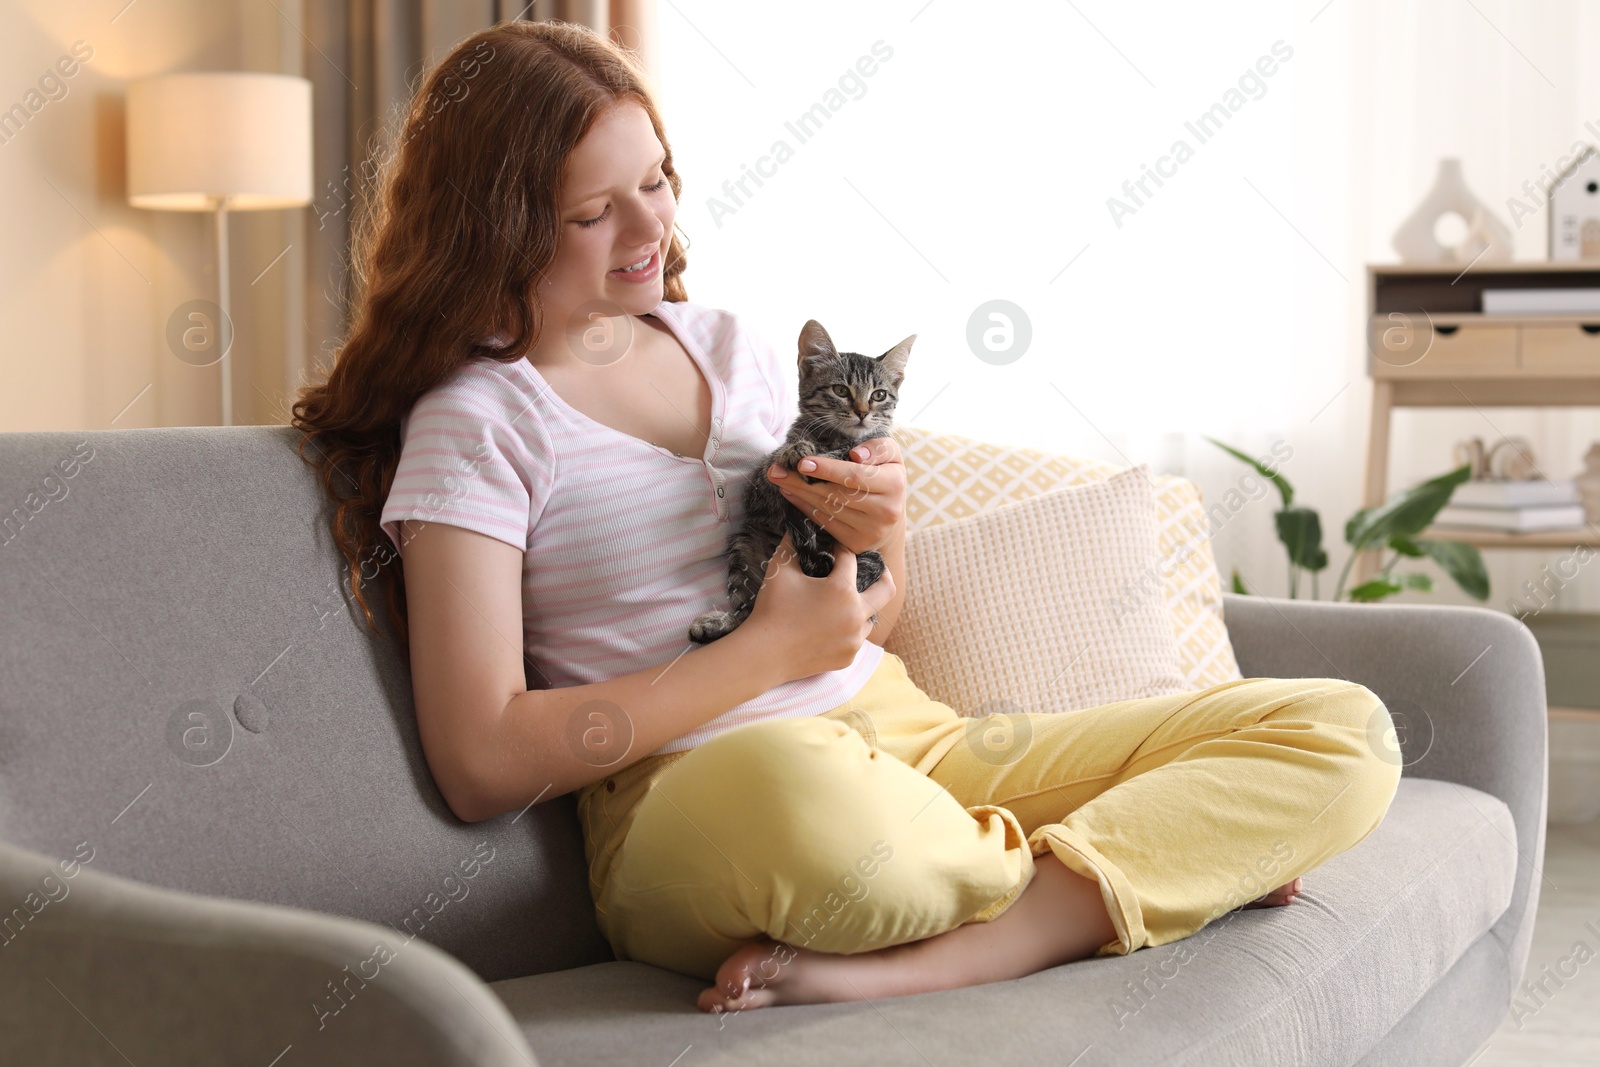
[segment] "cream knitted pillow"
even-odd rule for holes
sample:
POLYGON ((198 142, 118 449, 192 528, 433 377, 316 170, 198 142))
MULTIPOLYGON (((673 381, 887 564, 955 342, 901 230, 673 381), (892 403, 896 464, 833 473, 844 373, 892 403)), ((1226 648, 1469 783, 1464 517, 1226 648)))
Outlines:
POLYGON ((1058 489, 908 534, 906 545, 907 593, 884 649, 902 658, 911 679, 932 697, 968 716, 1030 712, 1062 712, 1121 700, 1187 691, 1172 623, 1157 584, 1144 580, 1159 562, 1154 489, 1148 466, 1141 465, 1089 484, 1058 489), (1128 600, 1126 589, 1155 588, 1155 593, 1128 600))
MULTIPOLYGON (((1125 468, 1092 460, 898 424, 892 432, 902 449, 908 486, 906 513, 909 534, 1068 485, 1079 485, 1110 477, 1125 468)), ((1211 548, 1211 525, 1197 485, 1177 475, 1155 476, 1157 537, 1161 560, 1154 574, 1144 574, 1144 584, 1122 592, 1126 596, 1140 595, 1158 580, 1172 621, 1188 688, 1201 689, 1242 678, 1223 618, 1223 592, 1211 548)))

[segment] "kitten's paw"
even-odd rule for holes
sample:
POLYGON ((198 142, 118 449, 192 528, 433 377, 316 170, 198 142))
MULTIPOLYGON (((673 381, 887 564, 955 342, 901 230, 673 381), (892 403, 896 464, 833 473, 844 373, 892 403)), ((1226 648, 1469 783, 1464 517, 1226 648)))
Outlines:
POLYGON ((817 578, 826 577, 831 574, 835 561, 835 556, 833 552, 814 547, 798 553, 798 559, 803 573, 809 577, 817 578))
POLYGON ((810 441, 802 440, 783 446, 774 455, 772 461, 775 465, 782 467, 791 471, 795 471, 800 460, 818 454, 817 450, 810 441))
POLYGON ((695 643, 708 644, 731 632, 737 625, 737 620, 727 611, 719 610, 705 613, 696 619, 689 629, 689 638, 695 643))
POLYGON ((857 580, 858 592, 864 591, 881 577, 885 569, 885 565, 880 553, 873 549, 857 555, 857 580))

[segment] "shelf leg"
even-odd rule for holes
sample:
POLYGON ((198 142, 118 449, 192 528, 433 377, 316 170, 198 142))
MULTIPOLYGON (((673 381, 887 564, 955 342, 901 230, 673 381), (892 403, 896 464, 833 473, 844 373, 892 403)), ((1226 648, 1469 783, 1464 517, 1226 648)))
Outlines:
MULTIPOLYGON (((1363 494, 1363 506, 1371 508, 1383 503, 1386 495, 1386 485, 1389 462, 1391 416, 1393 407, 1393 384, 1385 380, 1374 378, 1363 494)), ((1354 584, 1359 584, 1375 576, 1382 558, 1381 549, 1362 552, 1354 568, 1354 584)))

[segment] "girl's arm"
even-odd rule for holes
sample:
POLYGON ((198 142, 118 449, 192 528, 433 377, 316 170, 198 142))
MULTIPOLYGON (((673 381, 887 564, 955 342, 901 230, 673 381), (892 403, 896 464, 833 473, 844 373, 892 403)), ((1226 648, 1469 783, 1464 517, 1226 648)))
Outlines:
POLYGON ((905 597, 905 591, 909 586, 905 560, 905 527, 903 522, 894 534, 878 549, 893 580, 895 591, 892 598, 877 612, 878 620, 867 639, 883 648, 886 644, 887 638, 895 624, 905 597))
POLYGON ((461 527, 405 521, 404 560, 414 697, 422 745, 433 777, 451 810, 465 822, 483 820, 570 792, 606 777, 699 725, 790 680, 786 663, 748 626, 663 664, 596 684, 529 691, 524 670, 521 588, 522 553, 514 546, 461 527))

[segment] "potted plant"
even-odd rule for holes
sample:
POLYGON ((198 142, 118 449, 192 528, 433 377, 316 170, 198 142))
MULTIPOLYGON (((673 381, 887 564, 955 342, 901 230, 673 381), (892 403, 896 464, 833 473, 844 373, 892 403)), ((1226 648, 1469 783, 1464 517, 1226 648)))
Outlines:
MULTIPOLYGON (((1466 542, 1419 537, 1449 500, 1455 487, 1471 477, 1471 465, 1465 465, 1396 494, 1380 506, 1358 509, 1345 523, 1344 536, 1352 550, 1333 591, 1334 601, 1346 598, 1345 584, 1354 561, 1362 551, 1386 549, 1393 553, 1374 577, 1348 590, 1349 601, 1374 602, 1407 589, 1433 591, 1432 577, 1418 570, 1395 574, 1395 567, 1404 559, 1431 558, 1468 594, 1481 602, 1489 597, 1489 582, 1483 559, 1476 547, 1466 542)), ((1293 505, 1294 489, 1282 474, 1241 451, 1212 438, 1205 439, 1248 465, 1278 488, 1284 506, 1275 513, 1275 529, 1289 556, 1289 597, 1297 597, 1301 572, 1310 575, 1312 599, 1319 596, 1318 577, 1329 561, 1322 543, 1321 519, 1316 509, 1293 505)), ((1236 567, 1232 572, 1231 587, 1235 593, 1247 593, 1236 567)))

